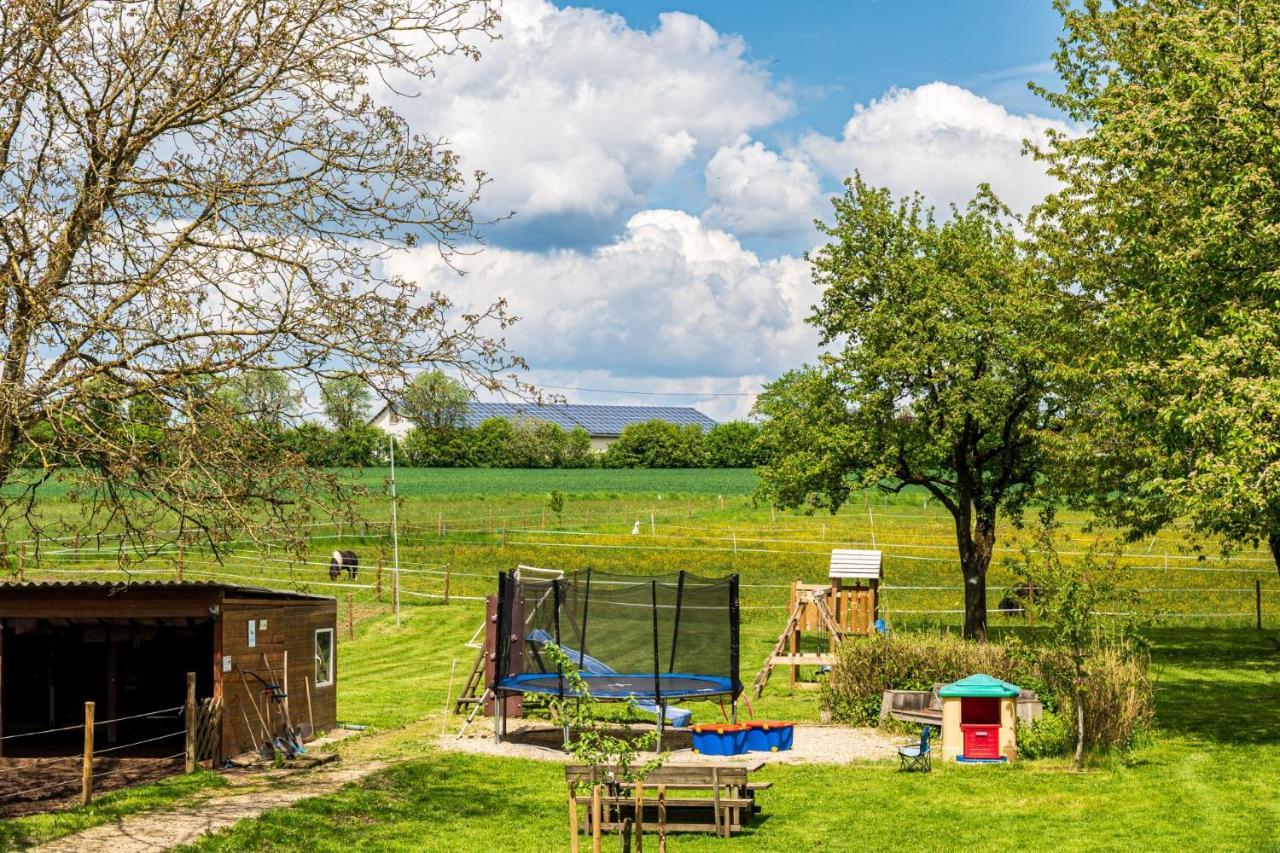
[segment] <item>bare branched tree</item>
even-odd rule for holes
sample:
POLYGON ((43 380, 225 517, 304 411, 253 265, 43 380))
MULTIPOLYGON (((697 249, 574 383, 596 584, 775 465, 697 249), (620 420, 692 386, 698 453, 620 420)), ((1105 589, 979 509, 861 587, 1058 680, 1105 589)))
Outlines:
POLYGON ((500 334, 513 319, 501 302, 472 315, 455 310, 447 297, 387 272, 387 255, 425 242, 453 260, 476 240, 472 209, 485 176, 463 173, 458 156, 441 141, 414 133, 394 110, 369 96, 370 81, 389 75, 429 76, 438 61, 475 61, 499 19, 490 0, 6 0, 0 7, 0 437, 3 540, 20 530, 67 535, 115 529, 143 550, 180 536, 215 544, 247 529, 296 529, 300 516, 347 496, 340 482, 298 465, 218 393, 245 371, 279 371, 304 386, 330 375, 358 375, 390 399, 416 370, 444 365, 476 387, 518 386, 519 359, 508 354, 500 334), (51 480, 61 480, 82 504, 74 513, 41 512, 36 497, 51 480))

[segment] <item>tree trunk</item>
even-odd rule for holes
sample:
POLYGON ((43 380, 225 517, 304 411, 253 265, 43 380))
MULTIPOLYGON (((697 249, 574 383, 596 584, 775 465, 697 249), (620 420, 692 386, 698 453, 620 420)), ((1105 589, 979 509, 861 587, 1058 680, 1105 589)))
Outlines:
POLYGON ((1268 542, 1271 554, 1275 563, 1278 573, 1280 573, 1280 533, 1271 533, 1268 538, 1268 542))
POLYGON ((1074 762, 1077 769, 1083 768, 1085 737, 1084 695, 1083 692, 1077 692, 1076 699, 1076 718, 1077 738, 1074 757, 1074 762))
POLYGON ((993 554, 995 538, 995 514, 978 510, 976 521, 971 526, 969 509, 965 508, 955 516, 958 547, 964 581, 964 625, 963 634, 965 638, 984 642, 988 639, 987 624, 986 575, 993 554))

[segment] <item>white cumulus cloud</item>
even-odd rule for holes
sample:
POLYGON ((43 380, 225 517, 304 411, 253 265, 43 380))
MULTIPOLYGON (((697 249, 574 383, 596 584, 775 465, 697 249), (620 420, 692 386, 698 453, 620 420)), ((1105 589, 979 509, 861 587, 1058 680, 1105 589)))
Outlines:
POLYGON ((739 390, 744 378, 773 377, 812 358, 817 352, 816 334, 803 321, 816 297, 807 264, 791 256, 765 261, 743 247, 733 235, 706 226, 695 216, 672 210, 649 210, 631 217, 618 240, 588 251, 527 252, 493 247, 467 261, 468 273, 461 281, 426 248, 394 260, 395 272, 421 279, 454 295, 461 308, 484 305, 500 294, 522 320, 509 330, 508 343, 541 376, 588 376, 609 387, 635 388, 633 380, 678 380, 678 386, 739 390))
POLYGON ((773 152, 758 141, 754 142, 744 135, 731 145, 720 148, 708 163, 705 171, 706 193, 710 205, 702 216, 706 221, 744 235, 772 235, 806 233, 812 229, 812 218, 820 213, 823 196, 818 174, 805 160, 773 152))
POLYGON ((516 210, 515 228, 537 217, 567 217, 578 221, 607 218, 644 205, 645 193, 691 161, 706 157, 741 134, 775 122, 791 109, 790 101, 766 71, 746 58, 743 40, 722 34, 697 17, 677 12, 663 14, 653 31, 632 30, 621 16, 583 8, 559 8, 545 0, 509 0, 504 5, 500 40, 484 46, 480 62, 442 62, 434 79, 394 81, 396 90, 417 95, 405 100, 382 88, 379 96, 393 101, 415 127, 443 136, 463 155, 465 167, 486 169, 492 179, 483 196, 483 208, 493 215, 516 210))
POLYGON ((937 205, 962 204, 972 197, 979 182, 988 182, 1007 205, 1024 212, 1057 187, 1053 179, 1046 174, 1043 165, 1022 153, 1024 139, 1042 140, 1049 129, 1072 133, 1072 128, 1064 122, 1034 115, 1018 115, 964 88, 944 83, 932 83, 913 89, 895 89, 866 105, 857 105, 838 139, 811 133, 803 139, 799 148, 829 175, 841 179, 858 170, 870 184, 889 186, 897 195, 919 190, 937 205))

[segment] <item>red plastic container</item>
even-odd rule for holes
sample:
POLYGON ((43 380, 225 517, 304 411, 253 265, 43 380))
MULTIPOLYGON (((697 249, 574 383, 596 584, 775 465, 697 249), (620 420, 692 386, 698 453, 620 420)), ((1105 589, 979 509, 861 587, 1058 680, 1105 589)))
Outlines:
POLYGON ((964 757, 968 759, 1000 759, 999 744, 1000 724, 968 724, 962 723, 960 727, 963 733, 964 757))

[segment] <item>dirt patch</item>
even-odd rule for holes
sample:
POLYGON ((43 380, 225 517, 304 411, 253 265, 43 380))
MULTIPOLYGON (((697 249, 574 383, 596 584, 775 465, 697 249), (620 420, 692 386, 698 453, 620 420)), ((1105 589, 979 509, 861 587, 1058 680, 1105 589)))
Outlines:
MULTIPOLYGON (((10 818, 68 807, 78 803, 81 792, 82 756, 76 755, 58 758, 0 758, 0 818, 10 818)), ((182 758, 100 757, 94 759, 94 778, 93 787, 95 795, 156 780, 183 772, 182 758)))
MULTIPOLYGON (((862 760, 880 760, 892 758, 900 741, 885 736, 875 729, 832 726, 798 726, 795 730, 793 750, 775 753, 753 752, 738 756, 706 756, 693 753, 689 731, 668 731, 664 736, 663 746, 671 755, 671 759, 682 764, 711 763, 721 764, 765 762, 795 764, 812 763, 841 764, 862 760)), ((495 744, 492 732, 480 733, 460 739, 450 734, 439 740, 439 746, 444 749, 499 756, 518 757, 563 763, 572 759, 562 750, 563 736, 560 729, 542 725, 514 722, 502 744, 495 744)), ((624 730, 636 733, 653 730, 650 726, 624 730)))

